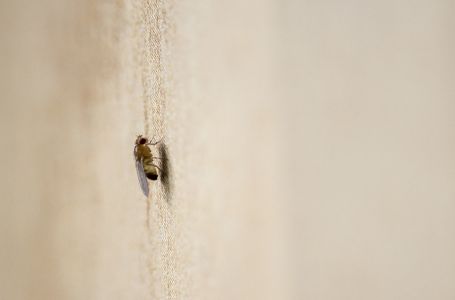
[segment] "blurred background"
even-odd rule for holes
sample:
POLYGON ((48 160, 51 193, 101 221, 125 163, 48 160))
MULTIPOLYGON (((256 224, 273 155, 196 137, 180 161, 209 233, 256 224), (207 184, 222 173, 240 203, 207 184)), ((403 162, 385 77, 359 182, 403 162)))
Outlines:
POLYGON ((4 1, 0 2, 0 141, 1 145, 0 206, 0 299, 417 299, 455 299, 455 134, 455 66, 454 1, 265 0, 261 1, 85 0, 4 1), (137 134, 163 140, 162 148, 153 148, 154 154, 168 157, 169 180, 149 183, 151 191, 147 200, 141 192, 134 167, 133 146, 137 134))

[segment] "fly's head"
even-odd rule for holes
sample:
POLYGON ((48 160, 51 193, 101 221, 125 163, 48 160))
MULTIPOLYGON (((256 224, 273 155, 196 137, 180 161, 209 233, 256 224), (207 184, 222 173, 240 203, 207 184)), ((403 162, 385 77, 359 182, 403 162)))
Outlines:
POLYGON ((136 147, 138 145, 144 145, 148 143, 148 139, 142 136, 143 135, 138 135, 136 140, 135 143, 136 147))

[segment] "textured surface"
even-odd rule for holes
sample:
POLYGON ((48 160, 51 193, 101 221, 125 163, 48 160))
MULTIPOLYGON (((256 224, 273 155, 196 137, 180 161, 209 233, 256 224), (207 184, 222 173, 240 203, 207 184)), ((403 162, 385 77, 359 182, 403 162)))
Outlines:
POLYGON ((0 85, 2 93, 0 126, 3 173, 0 177, 0 232, 3 242, 0 248, 0 299, 423 299, 455 299, 455 160, 454 111, 455 47, 451 1, 343 1, 195 1, 91 1, 47 0, 36 3, 28 1, 0 2, 0 85), (133 144, 137 133, 165 142, 154 153, 167 159, 169 177, 150 185, 150 198, 144 199, 134 171, 133 144))

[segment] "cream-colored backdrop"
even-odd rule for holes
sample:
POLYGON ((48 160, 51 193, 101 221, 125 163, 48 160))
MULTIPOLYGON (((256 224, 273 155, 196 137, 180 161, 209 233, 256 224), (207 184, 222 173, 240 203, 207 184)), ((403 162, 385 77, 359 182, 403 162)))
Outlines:
POLYGON ((47 0, 43 1, 0 1, 1 166, 0 185, 0 299, 413 299, 455 299, 455 159, 454 112, 455 47, 451 1, 264 1, 157 1, 91 1, 47 0), (164 141, 164 147, 155 151, 169 157, 169 181, 152 182, 149 200, 144 199, 136 178, 131 145, 139 132, 164 141))

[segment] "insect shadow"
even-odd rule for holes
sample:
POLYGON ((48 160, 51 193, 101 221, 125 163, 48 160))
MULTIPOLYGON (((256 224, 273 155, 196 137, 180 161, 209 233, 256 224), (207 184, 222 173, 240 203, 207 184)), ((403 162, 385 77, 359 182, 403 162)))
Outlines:
POLYGON ((161 182, 165 193, 166 201, 169 203, 172 195, 171 172, 171 168, 168 156, 168 150, 167 146, 163 143, 159 143, 157 148, 159 156, 161 159, 161 182))

